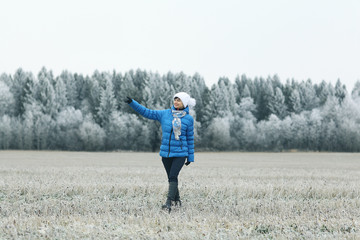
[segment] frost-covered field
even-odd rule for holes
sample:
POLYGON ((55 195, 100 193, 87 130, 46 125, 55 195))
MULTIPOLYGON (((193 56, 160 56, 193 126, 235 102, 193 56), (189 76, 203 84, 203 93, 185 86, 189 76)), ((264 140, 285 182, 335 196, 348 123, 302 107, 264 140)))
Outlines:
POLYGON ((164 201, 167 188, 166 175, 159 157, 157 153, 101 153, 2 151, 0 155, 0 239, 95 239, 228 239, 251 238, 311 238, 316 239, 341 238, 360 239, 360 154, 338 153, 196 153, 196 163, 184 168, 180 175, 180 188, 184 207, 175 209, 169 214, 159 209, 164 201))

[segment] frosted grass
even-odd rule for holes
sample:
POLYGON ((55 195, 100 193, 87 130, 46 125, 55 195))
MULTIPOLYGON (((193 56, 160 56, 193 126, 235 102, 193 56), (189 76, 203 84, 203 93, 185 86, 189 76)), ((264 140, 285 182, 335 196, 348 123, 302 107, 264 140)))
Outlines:
POLYGON ((166 175, 158 154, 148 153, 121 153, 31 152, 4 151, 0 153, 0 238, 33 239, 43 238, 54 239, 184 239, 295 238, 318 239, 341 238, 360 238, 360 154, 316 153, 197 153, 196 163, 184 168, 180 175, 180 189, 184 207, 174 209, 170 214, 161 210, 167 188, 166 175))

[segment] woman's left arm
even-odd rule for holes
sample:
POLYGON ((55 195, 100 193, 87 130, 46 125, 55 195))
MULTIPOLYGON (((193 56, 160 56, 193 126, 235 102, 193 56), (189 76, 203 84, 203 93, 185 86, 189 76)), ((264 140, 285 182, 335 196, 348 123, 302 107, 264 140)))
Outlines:
POLYGON ((194 120, 192 116, 191 119, 191 120, 189 125, 187 129, 186 138, 187 136, 188 153, 188 162, 194 162, 194 120))

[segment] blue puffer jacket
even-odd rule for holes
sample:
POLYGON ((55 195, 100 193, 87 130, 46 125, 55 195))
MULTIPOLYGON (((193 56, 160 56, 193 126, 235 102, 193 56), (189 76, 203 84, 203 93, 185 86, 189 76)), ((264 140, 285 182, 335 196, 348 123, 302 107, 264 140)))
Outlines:
POLYGON ((181 118, 181 132, 180 139, 176 140, 173 132, 172 121, 173 119, 172 110, 176 110, 173 105, 171 109, 161 110, 151 110, 144 107, 134 100, 129 104, 136 112, 149 119, 157 120, 161 123, 162 131, 162 138, 160 150, 160 157, 187 157, 189 162, 194 162, 194 122, 193 118, 189 113, 189 109, 187 106, 184 110, 187 114, 181 118))

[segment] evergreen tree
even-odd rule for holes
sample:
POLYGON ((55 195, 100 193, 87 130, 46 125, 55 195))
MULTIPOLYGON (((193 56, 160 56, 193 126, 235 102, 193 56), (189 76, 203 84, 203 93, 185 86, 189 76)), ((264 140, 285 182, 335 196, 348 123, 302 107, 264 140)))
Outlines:
POLYGON ((98 118, 100 121, 100 126, 105 126, 109 121, 109 119, 112 114, 116 109, 116 101, 114 97, 112 81, 108 77, 106 80, 106 84, 104 88, 101 88, 100 97, 100 105, 98 111, 98 118))
MULTIPOLYGON (((73 106, 77 109, 79 109, 83 107, 83 103, 88 101, 85 99, 88 97, 89 89, 86 87, 88 86, 87 84, 89 81, 89 77, 85 77, 82 75, 81 74, 79 75, 75 73, 73 76, 74 76, 74 80, 77 92, 76 97, 77 95, 77 98, 75 102, 75 106, 73 106)), ((67 93, 69 94, 68 90, 67 93)))
POLYGON ((193 77, 191 79, 190 86, 191 84, 191 89, 189 93, 196 101, 196 105, 194 109, 191 113, 194 118, 194 120, 200 123, 202 121, 204 113, 204 108, 206 104, 208 99, 208 95, 206 94, 209 90, 205 83, 204 79, 197 73, 195 73, 193 77))
POLYGON ((60 77, 58 77, 55 82, 55 88, 54 90, 55 94, 55 98, 54 100, 55 104, 55 108, 57 113, 64 109, 68 104, 67 99, 67 93, 66 86, 64 83, 63 79, 60 77))
POLYGON ((274 96, 272 96, 269 102, 269 108, 271 112, 271 113, 276 115, 281 119, 283 119, 287 114, 287 109, 285 103, 285 98, 280 88, 278 87, 276 87, 274 96))
POLYGON ((60 79, 62 79, 64 86, 65 84, 65 90, 64 94, 65 98, 66 96, 67 106, 72 106, 76 108, 79 108, 80 103, 79 102, 79 95, 77 85, 75 79, 75 78, 72 74, 67 71, 63 71, 60 76, 60 79))
POLYGON ((346 88, 346 86, 341 84, 340 79, 338 79, 335 86, 335 97, 338 99, 339 103, 342 103, 347 93, 346 88))
POLYGON ((133 110, 129 108, 127 103, 124 102, 124 100, 127 96, 141 103, 142 103, 141 99, 144 98, 141 96, 140 98, 141 93, 138 91, 137 90, 135 86, 134 81, 131 74, 129 73, 125 73, 125 74, 121 87, 120 91, 118 95, 120 96, 120 101, 118 102, 119 106, 119 108, 122 112, 133 113, 133 110))
POLYGON ((241 94, 242 99, 243 98, 247 98, 251 97, 251 94, 247 84, 246 84, 241 94))
POLYGON ((268 118, 271 113, 269 102, 270 102, 274 95, 274 91, 273 90, 272 85, 269 79, 266 82, 264 79, 260 78, 260 83, 259 81, 260 86, 259 93, 256 98, 255 102, 257 106, 257 117, 258 121, 268 118))
POLYGON ((353 99, 357 99, 360 98, 360 80, 358 80, 355 84, 353 89, 352 91, 352 95, 353 99))
POLYGON ((42 113, 47 115, 54 116, 57 112, 55 101, 55 92, 52 84, 50 83, 54 80, 52 80, 52 74, 48 72, 45 68, 43 68, 38 75, 38 88, 36 94, 36 99, 38 103, 41 107, 42 113))
POLYGON ((22 95, 20 99, 21 99, 22 105, 21 109, 22 115, 25 113, 26 109, 29 105, 36 104, 35 101, 37 100, 35 100, 37 88, 37 84, 36 84, 34 79, 32 75, 29 75, 26 79, 25 81, 24 90, 22 95))
POLYGON ((13 76, 4 74, 0 75, 0 149, 40 149, 85 150, 91 151, 120 149, 148 151, 158 151, 162 131, 158 122, 140 118, 123 101, 126 96, 132 97, 150 109, 166 109, 172 105, 172 97, 176 92, 183 91, 187 92, 198 101, 194 110, 189 113, 194 117, 195 135, 197 147, 213 150, 256 150, 277 151, 294 148, 303 150, 348 151, 360 151, 360 81, 356 83, 350 97, 347 93, 345 86, 338 80, 335 87, 324 81, 314 86, 310 80, 300 82, 287 80, 285 86, 281 83, 279 77, 257 78, 253 81, 245 76, 237 77, 233 85, 228 78, 221 78, 211 89, 207 88, 204 79, 197 73, 190 77, 182 72, 163 75, 139 70, 135 71, 131 70, 123 75, 115 72, 103 72, 95 71, 91 77, 74 74, 64 71, 55 79, 51 71, 42 68, 37 77, 18 68, 13 76), (287 116, 287 108, 292 114, 287 116))
POLYGON ((290 101, 290 105, 291 107, 290 111, 296 114, 299 114, 302 110, 300 95, 297 89, 294 89, 292 93, 291 92, 290 101))
POLYGON ((6 83, 0 80, 0 117, 6 114, 11 114, 13 110, 14 100, 13 94, 11 93, 10 89, 6 83))
POLYGON ((85 80, 86 87, 86 91, 85 98, 82 103, 82 112, 86 115, 91 114, 93 117, 96 123, 99 123, 100 121, 97 114, 100 104, 100 91, 101 89, 99 81, 94 78, 88 78, 88 76, 85 80))
POLYGON ((326 102, 330 94, 329 88, 328 84, 324 81, 322 81, 319 86, 319 87, 316 88, 316 95, 318 96, 319 100, 320 107, 321 106, 323 106, 326 102))
POLYGON ((120 94, 121 86, 122 88, 123 77, 121 73, 116 73, 114 70, 112 77, 112 81, 113 87, 114 97, 116 101, 117 110, 120 110, 120 105, 124 100, 124 96, 121 96, 120 94))
POLYGON ((213 85, 210 96, 209 102, 211 114, 216 116, 223 117, 230 115, 234 113, 237 105, 236 102, 236 93, 234 85, 230 83, 229 79, 225 78, 220 78, 217 85, 213 85))
POLYGON ((24 87, 27 77, 28 79, 29 74, 25 72, 20 68, 15 72, 15 73, 12 79, 12 83, 10 87, 12 93, 14 98, 14 107, 13 111, 15 116, 20 116, 25 112, 22 100, 25 93, 24 92, 25 88, 24 87))
POLYGON ((316 97, 316 92, 313 85, 311 80, 310 79, 305 82, 302 82, 299 86, 299 91, 301 100, 302 108, 307 111, 309 111, 319 106, 319 100, 317 96, 316 97))

